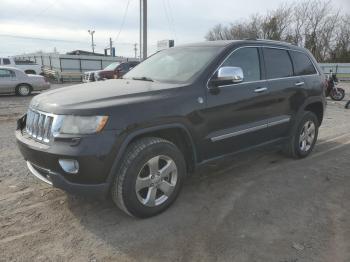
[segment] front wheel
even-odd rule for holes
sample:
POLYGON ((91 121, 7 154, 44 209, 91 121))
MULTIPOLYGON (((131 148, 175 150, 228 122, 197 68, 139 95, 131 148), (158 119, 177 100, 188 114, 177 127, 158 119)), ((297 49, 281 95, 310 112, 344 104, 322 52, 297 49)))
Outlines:
POLYGON ((292 133, 286 145, 285 144, 284 152, 289 156, 295 158, 303 158, 309 155, 312 151, 314 147, 317 140, 318 134, 319 122, 317 116, 313 113, 309 111, 305 111, 298 120, 297 118, 294 128, 292 129, 292 133))
POLYGON ((330 96, 333 100, 338 101, 340 101, 344 99, 345 95, 345 90, 341 88, 337 88, 336 90, 335 88, 330 92, 330 96))
POLYGON ((142 218, 153 216, 165 210, 174 202, 180 191, 186 172, 186 165, 181 151, 171 142, 160 138, 150 137, 146 137, 135 141, 128 147, 114 181, 111 192, 113 201, 123 210, 130 215, 142 218))

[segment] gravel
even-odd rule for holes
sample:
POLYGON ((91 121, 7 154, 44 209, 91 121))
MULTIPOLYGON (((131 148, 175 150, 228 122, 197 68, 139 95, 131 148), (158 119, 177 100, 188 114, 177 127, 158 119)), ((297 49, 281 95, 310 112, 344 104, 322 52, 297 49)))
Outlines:
MULTIPOLYGON (((346 101, 336 102, 329 100, 327 110, 315 150, 310 157, 298 161, 286 158, 273 149, 262 149, 222 160, 207 166, 187 180, 180 196, 172 207, 159 216, 142 220, 129 217, 113 206, 111 201, 99 201, 71 196, 58 189, 52 188, 30 175, 15 143, 14 131, 17 118, 25 112, 31 98, 23 98, 12 96, 0 96, 0 261, 240 261, 350 261, 350 131, 350 110, 343 109, 346 101)), ((350 94, 350 84, 341 84, 350 94)))

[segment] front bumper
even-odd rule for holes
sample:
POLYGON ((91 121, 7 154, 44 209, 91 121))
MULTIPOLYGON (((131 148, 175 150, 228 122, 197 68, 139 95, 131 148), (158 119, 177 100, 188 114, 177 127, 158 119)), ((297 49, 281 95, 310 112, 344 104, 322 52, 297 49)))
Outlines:
POLYGON ((27 166, 31 173, 41 180, 53 186, 64 190, 70 193, 101 198, 107 196, 110 182, 107 182, 115 157, 115 148, 113 147, 115 136, 112 132, 105 132, 99 135, 84 137, 78 143, 67 140, 63 141, 53 141, 51 145, 42 144, 34 140, 20 130, 16 130, 16 136, 17 144, 24 158, 27 162, 27 166), (73 159, 79 161, 79 172, 76 174, 69 174, 64 171, 59 164, 58 159, 73 159))
POLYGON ((47 169, 44 169, 35 165, 28 161, 27 162, 27 166, 30 172, 39 179, 44 182, 50 185, 61 189, 69 193, 78 195, 87 196, 92 196, 98 198, 105 198, 108 193, 109 186, 107 183, 97 184, 84 184, 72 183, 65 179, 61 174, 53 172, 47 169))

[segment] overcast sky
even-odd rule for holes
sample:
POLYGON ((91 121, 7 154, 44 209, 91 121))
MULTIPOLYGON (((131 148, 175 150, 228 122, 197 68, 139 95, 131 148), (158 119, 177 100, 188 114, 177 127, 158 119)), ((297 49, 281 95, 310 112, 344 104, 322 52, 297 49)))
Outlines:
MULTIPOLYGON (((133 43, 137 43, 139 38, 139 0, 131 0, 127 12, 126 11, 128 0, 1 0, 0 29, 0 56, 12 55, 41 50, 46 51, 53 51, 55 46, 59 52, 65 52, 76 49, 91 50, 88 29, 95 29, 96 51, 101 52, 108 45, 109 37, 112 37, 117 49, 117 55, 134 56, 133 43), (123 17, 126 12, 125 20, 123 26, 123 17)), ((175 39, 176 44, 203 41, 206 32, 216 24, 220 23, 227 24, 234 21, 246 18, 255 13, 264 13, 269 10, 276 8, 286 0, 270 0, 266 1, 254 0, 235 1, 229 0, 148 0, 149 20, 149 46, 151 53, 155 48, 158 40, 167 39, 175 39)), ((333 0, 333 6, 339 8, 344 12, 350 12, 350 0, 333 0)))

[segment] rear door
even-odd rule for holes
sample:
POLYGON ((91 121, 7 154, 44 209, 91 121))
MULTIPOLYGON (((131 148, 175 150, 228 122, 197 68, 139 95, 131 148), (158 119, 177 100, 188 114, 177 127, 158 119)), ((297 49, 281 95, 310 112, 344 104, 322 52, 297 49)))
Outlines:
POLYGON ((300 76, 301 80, 310 91, 312 89, 317 90, 323 90, 324 86, 324 84, 323 80, 318 73, 313 63, 309 57, 306 53, 299 51, 295 51, 293 50, 288 52, 290 53, 292 59, 294 68, 294 72, 296 76, 300 76))
POLYGON ((16 77, 15 73, 11 70, 5 69, 0 69, 0 92, 2 93, 6 93, 13 92, 15 88, 16 84, 16 77))
POLYGON ((270 97, 270 104, 268 108, 268 126, 269 132, 268 136, 271 138, 283 137, 287 135, 293 115, 295 114, 298 109, 298 100, 303 94, 304 84, 299 76, 294 76, 293 65, 288 50, 282 48, 264 47, 263 50, 264 58, 264 62, 270 97))
POLYGON ((224 85, 217 88, 218 92, 213 92, 208 88, 207 101, 207 107, 204 112, 206 123, 206 135, 204 142, 205 147, 203 151, 203 159, 209 159, 217 156, 226 154, 265 142, 266 138, 265 134, 267 125, 267 108, 269 105, 268 101, 267 82, 262 77, 259 47, 243 47, 235 50, 231 55, 230 54, 221 66, 240 67, 244 75, 244 81, 240 83, 224 85))

